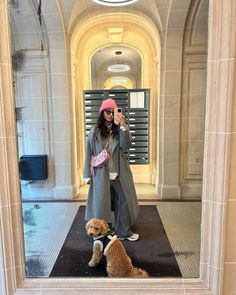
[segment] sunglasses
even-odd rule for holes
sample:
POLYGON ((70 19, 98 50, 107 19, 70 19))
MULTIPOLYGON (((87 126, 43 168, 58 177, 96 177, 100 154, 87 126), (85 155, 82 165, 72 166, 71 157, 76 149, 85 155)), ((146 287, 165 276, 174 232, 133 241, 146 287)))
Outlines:
POLYGON ((111 113, 114 117, 114 111, 109 110, 105 110, 105 111, 107 115, 111 115, 111 113))

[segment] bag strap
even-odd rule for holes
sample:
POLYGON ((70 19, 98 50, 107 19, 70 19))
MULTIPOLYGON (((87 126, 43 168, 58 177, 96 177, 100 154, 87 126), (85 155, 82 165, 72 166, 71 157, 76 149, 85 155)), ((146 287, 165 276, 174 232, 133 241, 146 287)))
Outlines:
POLYGON ((108 139, 104 147, 102 148, 105 149, 110 153, 110 148, 108 148, 112 145, 111 144, 112 130, 111 130, 108 136, 108 139))

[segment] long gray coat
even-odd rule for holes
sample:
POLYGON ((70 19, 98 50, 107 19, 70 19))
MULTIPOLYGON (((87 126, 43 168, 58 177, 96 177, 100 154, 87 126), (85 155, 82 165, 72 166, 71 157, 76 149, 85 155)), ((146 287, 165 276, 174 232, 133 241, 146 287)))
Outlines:
MULTIPOLYGON (((95 168, 95 176, 91 177, 89 169, 91 155, 98 155, 102 151, 103 147, 102 138, 98 129, 93 128, 90 132, 87 139, 84 172, 84 178, 91 178, 91 183, 89 189, 86 209, 85 218, 87 220, 94 218, 105 219, 107 222, 111 222, 111 198, 108 165, 106 165, 100 168, 95 168)), ((112 142, 111 151, 115 168, 118 173, 119 169, 119 165, 118 158, 120 154, 120 180, 126 199, 131 221, 131 225, 135 223, 139 209, 136 192, 135 190, 132 173, 128 162, 124 153, 124 151, 131 147, 131 137, 128 128, 126 131, 120 130, 120 144, 118 144, 118 140, 114 139, 112 142), (120 148, 120 153, 119 152, 119 146, 120 148)))

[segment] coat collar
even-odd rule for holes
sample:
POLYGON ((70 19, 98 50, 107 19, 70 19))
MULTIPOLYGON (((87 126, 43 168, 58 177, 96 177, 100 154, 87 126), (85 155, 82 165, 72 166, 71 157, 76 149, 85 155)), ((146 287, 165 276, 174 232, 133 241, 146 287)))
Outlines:
MULTIPOLYGON (((104 143, 102 139, 101 134, 99 129, 95 129, 95 135, 97 138, 101 146, 102 148, 104 144, 104 143)), ((113 153, 114 150, 118 143, 118 140, 115 138, 114 137, 111 143, 111 147, 110 145, 111 149, 111 153, 113 153)))

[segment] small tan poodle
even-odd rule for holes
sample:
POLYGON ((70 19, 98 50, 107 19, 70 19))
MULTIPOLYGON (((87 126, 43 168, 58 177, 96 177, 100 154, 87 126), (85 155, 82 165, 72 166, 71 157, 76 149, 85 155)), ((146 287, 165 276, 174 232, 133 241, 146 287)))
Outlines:
POLYGON ((107 223, 103 220, 93 218, 87 222, 86 226, 87 234, 94 239, 93 254, 91 259, 88 264, 91 267, 96 267, 101 260, 103 255, 107 256, 106 257, 107 265, 107 273, 109 277, 149 277, 148 273, 140 268, 133 267, 130 257, 128 256, 124 247, 122 243, 118 240, 116 235, 113 236, 109 235, 109 227, 107 223))

